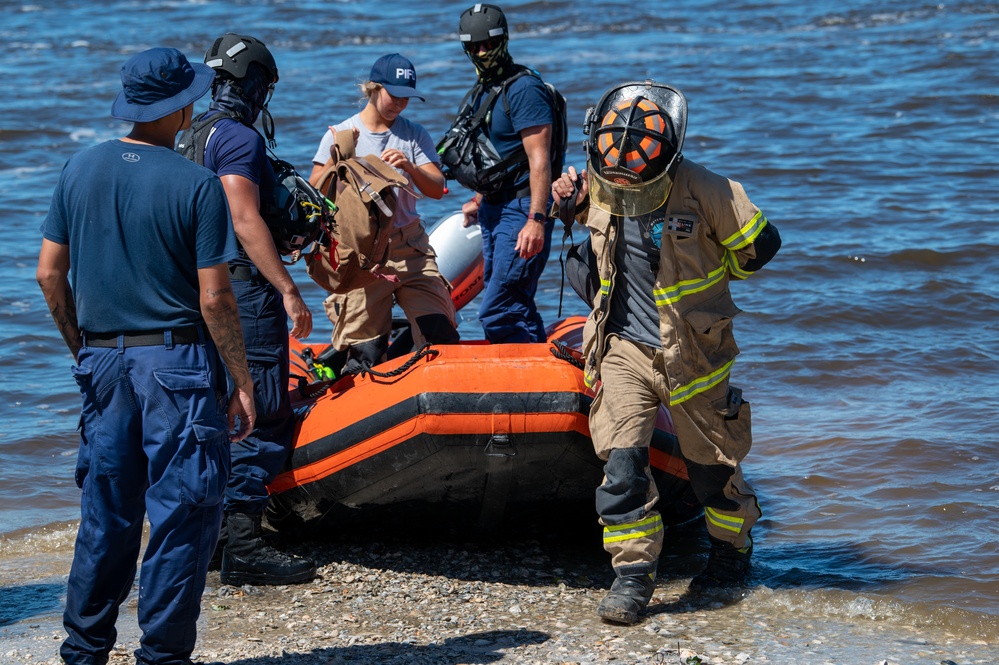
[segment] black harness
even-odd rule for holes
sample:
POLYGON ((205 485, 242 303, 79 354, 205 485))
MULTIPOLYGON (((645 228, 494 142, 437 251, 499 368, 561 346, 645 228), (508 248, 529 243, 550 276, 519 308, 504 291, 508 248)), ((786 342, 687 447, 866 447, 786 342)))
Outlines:
MULTIPOLYGON (((519 66, 514 74, 488 89, 479 81, 466 95, 462 101, 456 119, 438 146, 446 177, 457 181, 464 186, 482 194, 489 200, 503 201, 530 193, 529 186, 519 193, 515 188, 516 183, 529 174, 529 162, 522 144, 507 156, 501 157, 489 135, 490 117, 497 100, 502 99, 504 112, 508 117, 511 113, 506 91, 513 82, 524 76, 541 77, 528 67, 519 66), (473 109, 474 101, 481 98, 478 109, 473 109)), ((552 174, 561 171, 566 144, 565 99, 549 84, 545 84, 551 98, 553 118, 551 150, 552 174)))

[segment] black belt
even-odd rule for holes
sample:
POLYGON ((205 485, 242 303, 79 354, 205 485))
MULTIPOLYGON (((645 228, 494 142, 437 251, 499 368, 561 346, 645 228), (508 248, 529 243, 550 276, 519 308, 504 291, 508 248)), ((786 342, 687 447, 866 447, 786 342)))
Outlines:
POLYGON ((510 188, 489 194, 483 195, 483 199, 488 203, 493 204, 501 204, 509 201, 527 196, 531 193, 531 188, 529 183, 519 189, 510 188))
POLYGON ((83 332, 84 346, 104 348, 117 348, 119 344, 117 339, 122 338, 122 344, 123 348, 146 346, 158 346, 166 344, 166 332, 171 332, 172 344, 193 344, 200 343, 203 338, 200 326, 190 326, 181 328, 175 328, 170 331, 148 332, 100 333, 83 332))

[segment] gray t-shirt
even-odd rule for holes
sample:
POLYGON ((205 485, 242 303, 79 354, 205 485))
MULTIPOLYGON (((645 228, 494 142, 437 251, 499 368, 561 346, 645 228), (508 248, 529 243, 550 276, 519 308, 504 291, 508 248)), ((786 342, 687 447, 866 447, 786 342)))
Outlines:
MULTIPOLYGON (((436 146, 429 133, 420 125, 409 121, 401 116, 397 117, 390 129, 384 132, 373 132, 367 129, 360 118, 360 114, 356 114, 343 122, 334 126, 333 131, 326 132, 313 159, 314 163, 322 165, 329 159, 335 131, 357 128, 360 132, 356 142, 355 154, 361 156, 371 155, 380 156, 386 149, 398 149, 418 168, 428 163, 439 164, 436 146)), ((398 229, 420 221, 416 208, 416 198, 407 192, 396 189, 399 204, 394 216, 394 224, 398 229)), ((413 191, 418 191, 407 174, 402 174, 406 176, 413 191)))
POLYGON ((653 294, 659 263, 662 228, 662 211, 633 218, 625 216, 620 225, 620 235, 615 246, 615 262, 618 272, 610 304, 610 314, 606 328, 607 333, 617 333, 623 338, 654 348, 661 347, 658 311, 653 294))

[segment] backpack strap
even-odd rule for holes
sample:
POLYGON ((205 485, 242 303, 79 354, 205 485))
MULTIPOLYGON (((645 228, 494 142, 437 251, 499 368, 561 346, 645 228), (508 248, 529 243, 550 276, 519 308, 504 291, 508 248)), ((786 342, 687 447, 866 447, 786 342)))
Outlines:
POLYGON ((541 80, 540 74, 526 67, 522 67, 520 70, 503 81, 501 85, 502 99, 505 113, 509 118, 511 111, 508 99, 508 88, 514 81, 526 75, 534 76, 541 80))
POLYGON ((204 167, 204 155, 215 124, 224 119, 229 118, 241 122, 238 116, 225 112, 216 112, 209 110, 193 121, 190 128, 183 133, 178 142, 177 150, 187 158, 204 167))
POLYGON ((330 130, 334 133, 334 142, 331 148, 331 157, 337 156, 341 159, 347 159, 355 156, 356 146, 353 129, 346 129, 335 132, 331 126, 330 130))
POLYGON ((320 172, 315 184, 316 188, 325 196, 331 200, 335 201, 336 189, 332 184, 336 173, 338 164, 342 161, 354 157, 355 142, 352 128, 335 132, 334 127, 329 127, 330 132, 334 134, 334 140, 330 148, 330 156, 320 172))
MULTIPOLYGON (((534 71, 526 67, 520 66, 519 70, 491 89, 489 96, 484 99, 472 121, 470 128, 472 130, 476 129, 494 105, 497 97, 501 97, 505 114, 509 119, 511 112, 507 92, 510 85, 516 80, 524 76, 533 75, 541 78, 534 71)), ((527 153, 521 144, 509 154, 491 167, 482 171, 482 177, 487 178, 496 173, 504 173, 513 166, 518 164, 527 163, 527 153)))
POLYGON ((349 173, 350 179, 356 187, 362 201, 366 200, 375 203, 383 215, 387 218, 391 218, 394 213, 387 203, 381 196, 378 190, 372 184, 372 179, 368 170, 360 167, 360 157, 341 161, 338 166, 338 170, 342 169, 345 173, 349 173))
POLYGON ((368 171, 378 177, 393 184, 393 186, 412 195, 416 199, 420 199, 424 196, 409 186, 408 178, 404 174, 400 174, 395 168, 389 165, 383 160, 372 155, 365 156, 367 157, 355 156, 354 160, 368 171))
MULTIPOLYGON (((472 116, 469 123, 469 132, 474 131, 482 124, 492 108, 498 96, 502 96, 504 103, 504 112, 509 118, 510 112, 509 103, 507 99, 507 87, 515 80, 525 75, 533 73, 530 69, 519 65, 520 69, 513 74, 496 85, 491 86, 489 92, 480 104, 477 110, 472 116)), ((473 100, 480 96, 483 90, 482 82, 477 82, 475 86, 470 90, 462 104, 462 111, 466 105, 470 108, 466 103, 470 96, 473 100)))

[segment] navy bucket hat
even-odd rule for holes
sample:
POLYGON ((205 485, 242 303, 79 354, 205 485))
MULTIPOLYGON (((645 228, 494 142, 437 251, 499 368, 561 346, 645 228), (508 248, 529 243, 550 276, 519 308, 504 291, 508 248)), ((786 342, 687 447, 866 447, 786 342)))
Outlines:
POLYGON ((381 56, 374 64, 371 70, 369 80, 374 83, 381 84, 393 97, 407 98, 416 97, 422 101, 426 100, 416 92, 416 75, 415 68, 410 60, 398 53, 381 56))
POLYGON ((123 89, 116 98, 112 106, 111 116, 117 119, 135 122, 152 122, 184 108, 207 93, 215 76, 214 70, 203 63, 192 64, 178 49, 158 47, 141 52, 129 58, 121 68, 120 72, 123 89))

